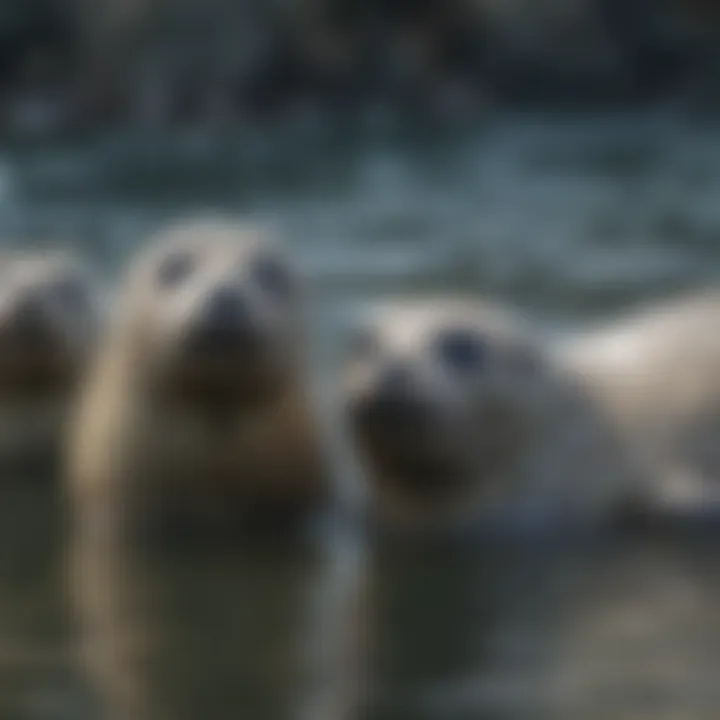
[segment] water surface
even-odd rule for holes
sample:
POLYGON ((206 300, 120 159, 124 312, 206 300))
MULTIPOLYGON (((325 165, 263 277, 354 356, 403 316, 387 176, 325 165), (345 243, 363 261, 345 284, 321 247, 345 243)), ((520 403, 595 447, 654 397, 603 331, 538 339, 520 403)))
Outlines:
MULTIPOLYGON (((719 541, 711 537, 620 540, 608 538, 580 543, 484 544, 456 554, 378 548, 351 562, 339 539, 324 553, 297 551, 259 557, 244 551, 148 558, 120 552, 93 559, 84 584, 67 580, 61 509, 42 485, 17 479, 0 492, 0 716, 33 720, 68 718, 284 718, 357 717, 372 720, 487 718, 695 719, 717 717, 719 541)), ((198 212, 237 212, 278 225, 312 286, 314 370, 318 376, 331 364, 342 324, 363 304, 382 295, 457 289, 487 292, 521 305, 544 327, 564 327, 603 316, 639 300, 716 277, 720 258, 720 131, 658 113, 647 116, 506 118, 468 137, 425 145, 414 138, 372 143, 361 148, 327 148, 315 137, 293 147, 229 137, 115 137, 63 147, 7 148, 0 156, 0 230, 9 242, 44 244, 61 240, 78 245, 112 279, 148 231, 170 218, 198 212)))

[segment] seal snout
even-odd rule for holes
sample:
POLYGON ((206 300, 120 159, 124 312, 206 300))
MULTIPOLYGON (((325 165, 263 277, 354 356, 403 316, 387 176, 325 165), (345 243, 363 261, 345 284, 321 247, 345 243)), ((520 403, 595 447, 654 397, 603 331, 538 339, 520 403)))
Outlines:
POLYGON ((431 424, 435 413, 431 405, 418 390, 411 370, 403 365, 396 364, 387 368, 366 388, 350 402, 350 413, 358 428, 365 433, 391 433, 395 436, 425 431, 431 424))
POLYGON ((254 321, 247 303, 239 290, 230 286, 220 286, 211 292, 188 330, 186 338, 188 349, 194 352, 206 352, 241 351, 250 353, 259 346, 261 339, 259 329, 254 321))

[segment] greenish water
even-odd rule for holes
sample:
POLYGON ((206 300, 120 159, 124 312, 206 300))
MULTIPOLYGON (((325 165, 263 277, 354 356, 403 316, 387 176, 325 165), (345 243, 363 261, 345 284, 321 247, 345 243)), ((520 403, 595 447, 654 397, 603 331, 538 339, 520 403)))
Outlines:
MULTIPOLYGON (((353 718, 384 719, 546 718, 709 720, 718 716, 716 674, 720 653, 718 541, 709 537, 589 541, 585 543, 486 543, 459 553, 380 547, 359 554, 342 536, 333 537, 324 552, 224 550, 148 557, 128 551, 90 552, 79 576, 69 573, 61 509, 43 485, 10 483, 0 493, 0 718, 114 718, 353 718)), ((548 328, 581 322, 671 289, 715 278, 720 260, 720 131, 661 116, 582 119, 512 118, 477 135, 423 148, 417 138, 350 150, 319 146, 317 138, 294 147, 250 145, 228 138, 120 138, 67 147, 9 149, 0 156, 0 231, 12 242, 77 244, 111 278, 148 231, 169 219, 202 211, 238 212, 279 225, 311 286, 317 374, 329 364, 342 322, 366 301, 386 294, 454 289, 480 290, 518 303, 548 328)))

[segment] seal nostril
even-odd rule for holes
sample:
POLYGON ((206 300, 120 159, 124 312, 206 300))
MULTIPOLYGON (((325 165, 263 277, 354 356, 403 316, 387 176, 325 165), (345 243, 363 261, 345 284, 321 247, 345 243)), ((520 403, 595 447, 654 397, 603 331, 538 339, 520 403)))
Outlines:
POLYGON ((422 425, 429 419, 430 411, 426 402, 418 395, 410 369, 398 364, 387 369, 368 393, 357 400, 351 408, 356 420, 366 426, 381 426, 391 425, 397 430, 422 425))
POLYGON ((247 320, 247 309, 244 302, 237 292, 230 288, 220 288, 211 297, 206 305, 205 314, 205 319, 208 324, 214 327, 221 328, 230 328, 242 326, 247 320))
POLYGON ((377 394, 382 397, 389 399, 399 399, 406 398, 412 395, 412 374, 408 368, 400 364, 394 364, 386 369, 379 378, 377 385, 377 394))
POLYGON ((419 399, 410 396, 406 397, 369 396, 354 403, 351 410, 353 421, 358 429, 366 436, 376 438, 381 437, 385 440, 416 437, 416 433, 424 433, 432 427, 432 421, 433 417, 429 407, 419 399))
POLYGON ((252 322, 246 305, 241 295, 234 288, 218 288, 206 301, 195 320, 189 328, 188 340, 191 348, 201 351, 238 350, 249 351, 256 346, 259 339, 257 329, 252 322))

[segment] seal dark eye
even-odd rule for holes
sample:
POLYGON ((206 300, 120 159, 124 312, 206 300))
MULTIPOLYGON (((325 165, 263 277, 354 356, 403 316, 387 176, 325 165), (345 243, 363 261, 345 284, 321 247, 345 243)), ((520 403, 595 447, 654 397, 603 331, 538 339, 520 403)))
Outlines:
POLYGON ((469 330, 458 329, 444 333, 437 339, 437 351, 442 362, 451 369, 461 372, 468 372, 480 369, 486 360, 487 349, 481 337, 469 330))
POLYGON ((288 272, 281 262, 273 258, 264 258, 257 263, 254 269, 254 279, 260 288, 276 297, 283 299, 289 299, 292 289, 292 282, 288 272))
POLYGON ((177 285, 187 278, 193 270, 195 265, 195 259, 188 253, 177 253, 166 257, 159 267, 157 274, 158 280, 161 286, 166 287, 172 287, 177 285))
POLYGON ((62 305, 77 308, 81 307, 87 300, 88 296, 86 289, 82 282, 76 278, 65 278, 55 283, 52 289, 52 293, 55 300, 62 305))

